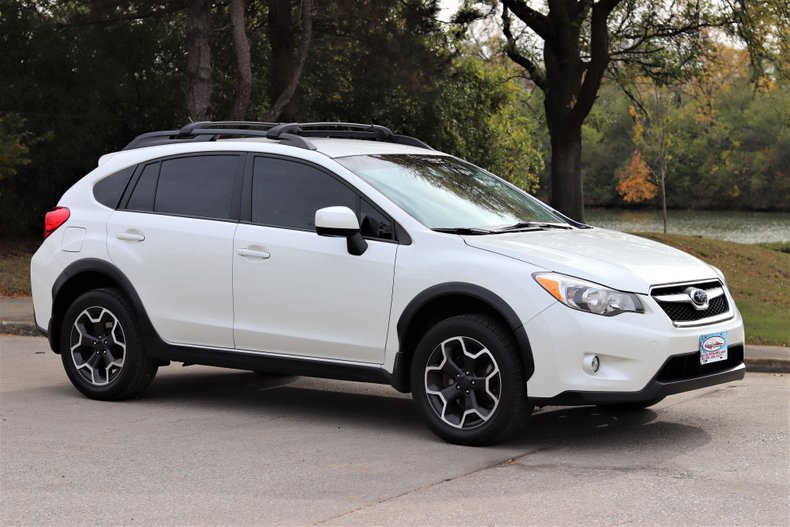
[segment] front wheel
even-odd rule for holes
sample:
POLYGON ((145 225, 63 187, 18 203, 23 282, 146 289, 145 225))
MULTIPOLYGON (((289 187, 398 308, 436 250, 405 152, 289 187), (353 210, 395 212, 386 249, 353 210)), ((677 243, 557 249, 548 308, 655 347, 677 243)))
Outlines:
POLYGON ((448 442, 466 445, 484 445, 503 439, 521 429, 532 409, 527 400, 526 384, 517 349, 511 332, 495 319, 482 315, 461 315, 442 320, 425 334, 416 348, 411 367, 411 382, 413 397, 428 425, 435 434, 448 442))
POLYGON ((60 353, 64 368, 71 382, 78 390, 89 398, 103 400, 118 400, 132 397, 140 393, 153 379, 159 364, 144 354, 141 337, 133 310, 120 291, 108 288, 89 291, 77 298, 66 311, 63 321, 60 338, 60 353))

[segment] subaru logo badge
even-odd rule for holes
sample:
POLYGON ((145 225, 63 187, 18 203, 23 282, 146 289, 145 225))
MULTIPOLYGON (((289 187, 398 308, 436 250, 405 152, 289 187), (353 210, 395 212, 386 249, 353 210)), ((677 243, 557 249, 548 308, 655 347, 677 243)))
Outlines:
POLYGON ((696 288, 691 287, 685 291, 691 300, 694 307, 698 310, 704 310, 708 308, 708 297, 707 293, 703 290, 696 288))

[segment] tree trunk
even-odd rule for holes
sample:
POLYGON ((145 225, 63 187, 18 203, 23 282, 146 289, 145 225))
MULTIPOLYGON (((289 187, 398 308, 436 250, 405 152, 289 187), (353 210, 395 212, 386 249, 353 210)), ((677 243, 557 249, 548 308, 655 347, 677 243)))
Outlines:
POLYGON ((666 190, 666 185, 665 185, 667 169, 666 166, 662 166, 660 172, 660 179, 661 195, 663 214, 663 233, 666 234, 668 225, 667 203, 666 190))
POLYGON ((584 76, 584 65, 579 57, 578 42, 578 28, 571 28, 560 42, 545 42, 544 59, 546 71, 546 81, 544 107, 550 137, 551 151, 550 184, 550 202, 553 207, 570 218, 584 222, 583 192, 581 170, 582 124, 587 114, 578 115, 577 99, 584 76))
POLYGON ((192 0, 187 10, 187 65, 186 69, 187 107, 188 117, 195 121, 210 119, 211 74, 212 70, 210 54, 211 16, 211 0, 192 0))
POLYGON ((664 185, 662 181, 662 195, 663 217, 663 233, 666 234, 667 232, 668 223, 667 204, 666 195, 664 185))
POLYGON ((230 120, 244 120, 250 103, 252 82, 251 66, 250 43, 246 33, 245 22, 246 0, 231 0, 231 24, 238 70, 236 98, 229 117, 230 120))
POLYGON ((581 126, 566 126, 563 130, 551 134, 550 202, 553 207, 570 218, 583 222, 584 216, 583 189, 581 171, 581 126))
MULTIPOLYGON (((273 107, 287 88, 295 70, 295 62, 293 54, 295 42, 291 12, 291 0, 269 0, 268 33, 271 50, 271 80, 269 94, 273 107)), ((297 102, 295 97, 291 97, 289 101, 273 116, 269 115, 264 119, 291 122, 296 121, 297 109, 297 102)))
POLYGON ((581 169, 581 128, 594 103, 605 71, 610 60, 608 18, 622 0, 551 0, 547 2, 549 10, 547 14, 542 13, 523 0, 503 0, 503 32, 507 40, 506 54, 529 73, 530 78, 545 94, 544 105, 552 149, 551 184, 551 204, 562 213, 578 221, 583 221, 583 199, 581 169), (510 27, 510 11, 530 28, 543 43, 543 68, 529 55, 522 55, 510 27), (589 39, 586 43, 581 32, 586 25, 589 29, 589 39))

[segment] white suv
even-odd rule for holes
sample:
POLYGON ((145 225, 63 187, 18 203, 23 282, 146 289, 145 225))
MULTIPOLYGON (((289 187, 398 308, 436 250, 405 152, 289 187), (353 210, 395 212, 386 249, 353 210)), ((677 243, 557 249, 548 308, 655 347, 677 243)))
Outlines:
POLYGON ((236 122, 204 122, 139 136, 122 151, 102 156, 98 167, 72 186, 45 218, 45 240, 30 264, 37 325, 48 337, 74 386, 89 398, 112 400, 136 396, 151 382, 159 366, 175 361, 267 372, 385 383, 412 395, 429 427, 442 439, 460 444, 486 444, 503 438, 523 425, 534 406, 596 404, 622 409, 646 407, 671 394, 744 378, 744 328, 720 271, 680 251, 640 238, 576 223, 512 185, 475 166, 379 126, 344 123, 275 124, 236 122))

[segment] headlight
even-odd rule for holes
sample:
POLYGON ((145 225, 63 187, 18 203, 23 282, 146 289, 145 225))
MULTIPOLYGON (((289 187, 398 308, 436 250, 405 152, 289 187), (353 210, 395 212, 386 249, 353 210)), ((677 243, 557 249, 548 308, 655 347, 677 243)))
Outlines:
POLYGON ((631 312, 644 313, 644 308, 636 295, 606 288, 598 284, 555 273, 536 273, 532 276, 544 289, 558 300, 570 308, 605 316, 613 316, 625 312, 631 312))

